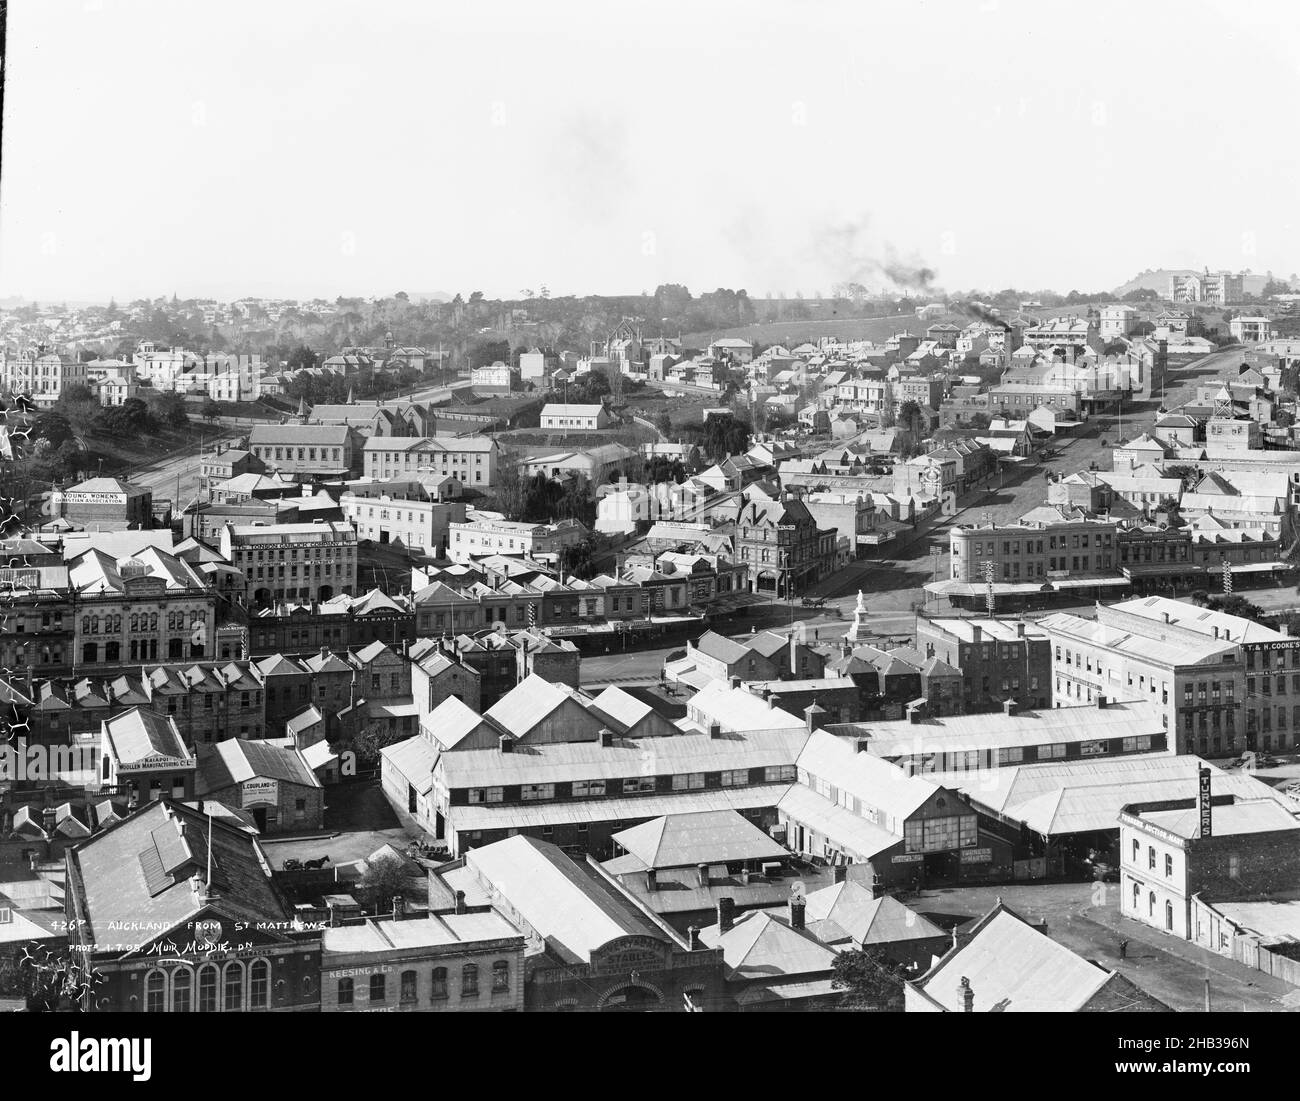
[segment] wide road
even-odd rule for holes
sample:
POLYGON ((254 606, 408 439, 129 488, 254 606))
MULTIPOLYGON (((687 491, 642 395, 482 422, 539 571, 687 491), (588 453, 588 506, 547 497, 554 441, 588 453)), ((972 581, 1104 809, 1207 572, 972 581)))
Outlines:
POLYGON ((247 427, 237 430, 232 424, 191 424, 193 443, 178 451, 172 452, 153 462, 132 467, 120 473, 123 479, 150 489, 155 500, 168 499, 173 500, 173 513, 178 512, 198 495, 200 487, 200 454, 205 448, 209 449, 218 442, 231 440, 247 432, 247 427))

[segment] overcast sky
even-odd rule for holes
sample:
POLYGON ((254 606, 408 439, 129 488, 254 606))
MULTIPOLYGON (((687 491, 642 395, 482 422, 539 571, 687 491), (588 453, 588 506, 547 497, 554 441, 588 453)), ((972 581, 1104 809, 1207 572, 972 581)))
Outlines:
POLYGON ((848 278, 876 287, 888 257, 933 268, 944 288, 1106 289, 1151 266, 1297 271, 1300 152, 1292 121, 1300 95, 1300 4, 1231 0, 877 2, 873 0, 427 3, 315 0, 16 0, 10 7, 0 210, 0 293, 41 300, 262 295, 301 297, 482 290, 492 297, 546 284, 553 293, 636 293, 662 282, 811 294, 848 278))

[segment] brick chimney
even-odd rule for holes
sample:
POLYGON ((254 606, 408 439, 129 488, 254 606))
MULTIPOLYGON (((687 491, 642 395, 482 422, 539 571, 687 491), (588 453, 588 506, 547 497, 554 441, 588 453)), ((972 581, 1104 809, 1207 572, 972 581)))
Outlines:
POLYGON ((805 928, 805 915, 806 903, 803 895, 792 895, 789 900, 788 908, 789 914, 789 924, 792 929, 801 930, 805 928))
POLYGON ((454 898, 454 912, 457 914, 464 914, 466 911, 466 896, 464 890, 456 890, 454 898))
POLYGON ((974 996, 969 979, 964 976, 960 979, 959 987, 961 994, 963 1008, 963 1012, 968 1013, 973 1012, 974 1006, 974 996))
POLYGON ((1002 707, 1004 715, 1011 716, 1016 713, 1018 705, 1016 700, 1012 699, 1003 700, 1002 707))
POLYGON ((730 897, 722 897, 717 900, 716 909, 718 930, 721 935, 732 929, 734 925, 735 911, 734 899, 730 897))
POLYGON ((687 929, 688 943, 688 947, 690 951, 697 951, 701 950, 702 946, 700 938, 700 929, 696 926, 692 925, 687 929))

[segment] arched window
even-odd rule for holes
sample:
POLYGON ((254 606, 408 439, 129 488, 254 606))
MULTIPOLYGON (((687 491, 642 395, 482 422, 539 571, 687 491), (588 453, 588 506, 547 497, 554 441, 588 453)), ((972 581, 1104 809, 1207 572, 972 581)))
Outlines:
POLYGON ((339 1005, 345 1005, 350 1006, 353 1004, 354 992, 354 982, 352 978, 343 978, 338 980, 337 987, 337 1001, 339 1005))
POLYGON ((474 964, 467 964, 462 968, 461 997, 472 997, 478 995, 478 967, 474 964))
POLYGON ((166 994, 167 980, 165 974, 160 970, 155 969, 149 973, 146 980, 145 1011, 152 1013, 164 1012, 166 1008, 166 994))
POLYGON ((158 624, 158 613, 152 613, 149 618, 149 625, 151 630, 157 630, 158 624))
POLYGON ((439 1000, 448 998, 447 983, 447 969, 443 967, 433 968, 431 979, 431 1000, 439 1000))
POLYGON ((400 988, 400 1002, 404 1005, 411 1005, 417 1002, 417 974, 415 970, 405 970, 401 973, 400 988))
POLYGON ((508 992, 510 988, 510 966, 508 961, 504 960, 494 961, 492 972, 493 981, 492 986, 493 992, 508 992))
POLYGON ((1172 931, 1173 927, 1173 910, 1172 903, 1167 901, 1165 907, 1165 915, 1166 931, 1172 931))
POLYGON ((1132 905, 1135 912, 1138 910, 1140 902, 1140 885, 1136 881, 1133 885, 1133 894, 1132 905))
POLYGON ((1149 916, 1154 916, 1156 898, 1153 892, 1149 893, 1148 902, 1148 912, 1149 916))
POLYGON ((82 634, 90 634, 90 618, 88 617, 83 617, 82 624, 82 634))
POLYGON ((217 1011, 217 990, 218 972, 216 966, 212 964, 204 964, 198 970, 198 990, 197 1011, 210 1013, 217 1011))
POLYGON ((187 967, 178 967, 172 972, 171 1011, 177 1013, 191 1012, 191 997, 193 978, 193 972, 187 967))
POLYGON ((133 633, 139 630, 139 616, 135 614, 132 614, 129 619, 130 629, 133 633))
POLYGON ((223 1010, 227 1012, 242 1011, 243 1005, 244 968, 242 963, 233 961, 226 964, 224 972, 224 997, 223 1010))
POLYGON ((260 959, 252 963, 249 970, 249 1009, 254 1010, 269 1009, 269 992, 270 966, 268 960, 260 959))

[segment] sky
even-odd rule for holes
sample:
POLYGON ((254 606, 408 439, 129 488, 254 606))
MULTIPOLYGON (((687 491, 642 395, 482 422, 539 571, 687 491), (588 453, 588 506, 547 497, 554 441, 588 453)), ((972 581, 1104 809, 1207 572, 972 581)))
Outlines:
POLYGON ((1300 5, 1262 0, 1023 1, 1019 0, 677 0, 440 2, 304 0, 15 0, 10 5, 0 193, 0 295, 47 301, 256 295, 301 298, 436 292, 635 294, 666 282, 808 296, 847 280, 882 287, 888 265, 932 268, 940 288, 1100 290, 1148 268, 1207 266, 1287 275, 1300 268, 1300 149, 1290 121, 1300 96, 1300 5))

